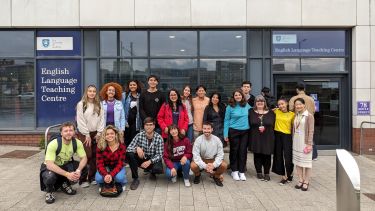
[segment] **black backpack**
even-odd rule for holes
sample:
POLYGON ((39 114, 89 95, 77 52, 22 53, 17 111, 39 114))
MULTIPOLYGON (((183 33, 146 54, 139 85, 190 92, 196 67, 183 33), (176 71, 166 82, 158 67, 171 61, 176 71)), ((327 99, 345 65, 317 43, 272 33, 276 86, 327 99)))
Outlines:
MULTIPOLYGON (((56 156, 61 152, 62 146, 62 137, 60 133, 53 133, 50 137, 47 142, 47 146, 45 150, 45 154, 47 150, 47 148, 49 143, 55 139, 57 139, 58 146, 56 150, 56 156)), ((77 149, 77 142, 75 138, 72 138, 73 152, 73 154, 76 153, 77 149)))

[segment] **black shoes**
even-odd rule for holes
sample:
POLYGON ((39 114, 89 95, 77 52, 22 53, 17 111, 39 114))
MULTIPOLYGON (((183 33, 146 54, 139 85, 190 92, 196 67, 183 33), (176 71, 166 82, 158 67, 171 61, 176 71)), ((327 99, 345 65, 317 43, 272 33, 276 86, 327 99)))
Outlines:
POLYGON ((200 183, 200 179, 201 175, 198 175, 197 177, 196 175, 193 181, 194 184, 199 184, 200 183))
POLYGON ((264 181, 268 182, 269 180, 270 182, 270 178, 269 174, 265 174, 264 177, 264 181))
POLYGON ((139 183, 139 179, 134 179, 131 184, 130 187, 131 190, 136 190, 138 188, 140 181, 139 183))
POLYGON ((53 192, 47 192, 45 197, 45 201, 47 204, 51 204, 55 202, 55 197, 53 192))
POLYGON ((257 173, 257 179, 262 180, 260 181, 264 181, 264 177, 262 173, 257 173))
POLYGON ((70 195, 74 195, 76 194, 76 190, 74 190, 71 186, 71 185, 66 182, 64 182, 61 187, 61 189, 65 194, 70 195))
POLYGON ((153 173, 151 173, 149 177, 151 179, 149 180, 155 181, 157 178, 155 174, 153 173))
POLYGON ((221 182, 220 178, 213 177, 215 184, 220 187, 223 187, 223 183, 221 182))
POLYGON ((296 186, 295 184, 295 188, 297 189, 301 189, 304 183, 303 182, 299 182, 296 186))
POLYGON ((302 191, 307 191, 309 187, 309 183, 303 183, 302 187, 301 188, 302 191))
POLYGON ((279 183, 280 185, 284 185, 289 181, 287 179, 282 178, 280 182, 279 183))

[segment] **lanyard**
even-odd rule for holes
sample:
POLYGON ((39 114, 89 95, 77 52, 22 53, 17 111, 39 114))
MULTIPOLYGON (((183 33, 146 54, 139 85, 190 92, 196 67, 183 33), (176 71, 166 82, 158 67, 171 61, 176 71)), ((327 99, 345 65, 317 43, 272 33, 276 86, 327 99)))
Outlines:
POLYGON ((297 115, 297 122, 296 120, 297 123, 295 125, 295 129, 296 131, 299 127, 302 120, 304 116, 302 115, 297 115))

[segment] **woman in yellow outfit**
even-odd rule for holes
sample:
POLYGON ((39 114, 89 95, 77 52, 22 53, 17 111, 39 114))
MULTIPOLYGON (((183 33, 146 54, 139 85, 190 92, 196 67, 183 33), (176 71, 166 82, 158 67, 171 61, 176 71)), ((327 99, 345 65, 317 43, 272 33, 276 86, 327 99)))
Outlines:
POLYGON ((273 160, 272 172, 282 176, 281 180, 278 184, 283 185, 288 182, 288 183, 292 181, 293 177, 292 175, 294 166, 292 160, 293 156, 292 151, 293 143, 291 134, 292 130, 293 121, 295 114, 288 110, 288 102, 286 98, 281 97, 278 101, 278 108, 274 109, 274 112, 276 116, 275 125, 274 132, 275 130, 275 149, 274 153, 273 160))

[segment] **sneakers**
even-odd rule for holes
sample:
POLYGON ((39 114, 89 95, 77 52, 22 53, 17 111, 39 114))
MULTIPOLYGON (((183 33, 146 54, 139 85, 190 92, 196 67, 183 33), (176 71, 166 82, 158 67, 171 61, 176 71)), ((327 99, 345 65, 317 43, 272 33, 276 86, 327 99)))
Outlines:
POLYGON ((88 182, 82 182, 80 186, 83 188, 86 188, 90 186, 90 183, 88 182))
POLYGON ((199 184, 200 183, 200 179, 201 175, 197 175, 199 176, 195 176, 193 183, 195 184, 199 184))
POLYGON ((265 174, 264 177, 264 181, 268 182, 269 180, 270 182, 270 178, 269 174, 265 174))
POLYGON ((220 187, 223 187, 223 184, 220 178, 213 177, 215 184, 220 187))
POLYGON ((231 175, 233 179, 233 180, 238 181, 240 180, 238 171, 233 171, 231 174, 231 175))
POLYGON ((292 182, 293 178, 293 176, 289 176, 287 180, 288 183, 292 182))
POLYGON ((76 190, 74 190, 71 186, 71 185, 66 182, 64 182, 61 187, 61 189, 65 194, 70 195, 74 195, 76 194, 76 190))
POLYGON ((126 185, 123 185, 122 188, 122 189, 124 193, 126 189, 126 185))
POLYGON ((313 161, 317 161, 319 159, 317 158, 313 158, 313 161))
POLYGON ((175 176, 171 178, 171 181, 172 183, 176 183, 177 181, 177 176, 175 176))
POLYGON ((151 179, 149 180, 155 181, 157 178, 155 174, 153 173, 151 173, 149 177, 151 179))
POLYGON ((130 187, 131 190, 136 190, 138 188, 140 181, 139 183, 139 179, 134 179, 131 184, 130 187))
POLYGON ((195 174, 194 173, 190 168, 189 172, 189 176, 190 174, 191 176, 195 174))
POLYGON ((91 183, 91 185, 97 185, 97 183, 94 179, 91 183))
POLYGON ((47 192, 45 197, 45 201, 47 204, 51 204, 55 202, 55 197, 53 192, 47 192))
POLYGON ((190 187, 191 185, 189 179, 184 179, 184 183, 185 187, 190 187))
POLYGON ((246 177, 244 173, 239 173, 239 179, 242 181, 246 181, 246 177))

